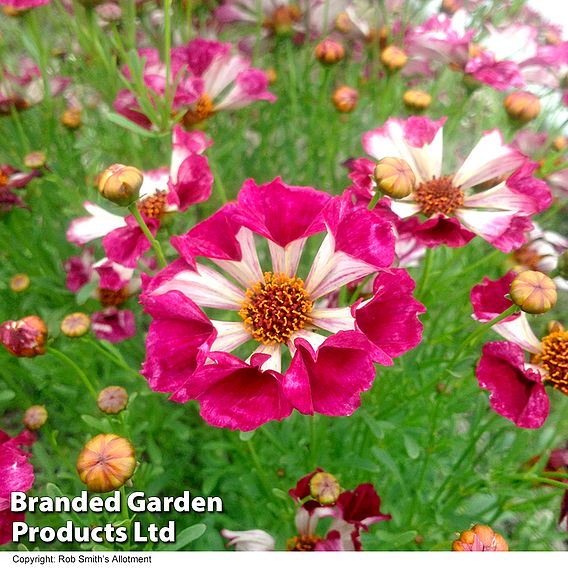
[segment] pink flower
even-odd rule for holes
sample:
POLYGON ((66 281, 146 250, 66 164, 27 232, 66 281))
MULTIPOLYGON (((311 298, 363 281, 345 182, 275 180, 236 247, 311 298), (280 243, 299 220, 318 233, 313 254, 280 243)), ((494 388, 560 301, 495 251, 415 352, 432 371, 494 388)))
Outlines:
POLYGON ((0 165, 0 213, 8 212, 14 207, 26 208, 26 205, 19 195, 13 191, 25 188, 28 183, 34 178, 42 175, 38 169, 28 173, 22 172, 8 165, 0 165))
MULTIPOLYGON (((530 217, 548 207, 552 199, 547 184, 531 176, 537 165, 527 161, 525 156, 504 143, 500 132, 494 129, 484 135, 455 174, 443 176, 442 171, 444 118, 436 122, 424 117, 411 117, 407 120, 389 119, 384 126, 363 134, 363 146, 367 153, 377 160, 390 156, 404 159, 414 171, 417 185, 413 193, 404 199, 390 201, 391 210, 402 219, 419 217, 421 222, 414 231, 415 237, 429 248, 445 244, 451 247, 464 246, 477 234, 502 251, 508 252, 526 242, 525 232, 533 227, 530 217), (475 186, 491 180, 492 188, 482 191, 474 191, 475 186)), ((374 181, 361 183, 362 175, 351 176, 355 183, 354 193, 371 195, 374 191, 374 181)))
POLYGON ((24 521, 24 513, 11 513, 10 508, 10 497, 12 491, 27 491, 32 487, 34 480, 34 473, 33 468, 29 461, 29 454, 22 450, 20 446, 31 446, 35 440, 34 434, 26 430, 14 438, 0 430, 0 545, 10 542, 12 538, 12 523, 24 521))
MULTIPOLYGON (((211 143, 202 132, 196 131, 188 133, 179 127, 175 127, 173 132, 171 165, 170 169, 162 168, 145 172, 138 207, 151 232, 155 235, 165 214, 172 212, 185 211, 192 205, 208 199, 212 190, 213 177, 206 157, 201 155, 211 143)), ((111 213, 93 203, 85 202, 84 206, 91 216, 76 219, 71 223, 67 232, 67 240, 80 246, 103 236, 103 246, 109 259, 126 267, 134 268, 141 257, 152 247, 132 215, 125 217, 111 213)))
POLYGON ((20 10, 25 10, 49 4, 51 0, 0 0, 0 5, 6 6, 20 10))
POLYGON ((227 547, 234 546, 236 551, 273 551, 275 546, 275 541, 273 537, 264 531, 261 530, 233 531, 226 529, 221 530, 221 535, 228 541, 226 545, 227 547))
POLYGON ((147 357, 142 370, 154 390, 172 393, 172 399, 182 402, 192 399, 200 401, 202 418, 214 426, 251 430, 270 420, 282 420, 295 408, 306 414, 349 415, 360 405, 360 393, 371 388, 375 375, 374 362, 389 366, 394 358, 420 343, 422 327, 417 318, 424 308, 412 298, 413 282, 404 270, 388 270, 394 258, 394 237, 391 224, 385 216, 353 205, 348 196, 335 198, 311 188, 288 186, 278 179, 258 187, 253 180, 246 181, 235 203, 230 203, 172 243, 182 257, 145 284, 142 302, 153 319, 147 339, 147 357), (323 299, 343 286, 378 271, 371 299, 353 305, 335 308, 319 307, 323 299), (321 233, 325 236, 304 280, 297 275, 308 237, 321 233), (201 310, 217 309, 235 313, 229 321, 212 319, 201 310), (271 266, 261 267, 257 246, 261 243, 269 249, 271 266), (287 369, 283 369, 283 351, 288 350, 292 358, 287 369), (200 256, 208 258, 217 268, 198 262, 200 256), (244 360, 230 354, 238 350, 244 360))
POLYGON ((91 317, 91 326, 93 331, 98 339, 106 340, 112 343, 120 342, 130 338, 136 335, 136 330, 135 317, 132 311, 128 310, 119 310, 114 307, 110 307, 101 311, 93 313, 91 317))
MULTIPOLYGON (((527 428, 539 428, 545 421, 549 412, 549 399, 545 389, 547 384, 568 395, 568 372, 564 362, 568 354, 568 333, 557 323, 541 341, 536 337, 529 324, 526 314, 522 312, 511 316, 493 326, 493 330, 505 338, 506 342, 490 342, 484 346, 482 356, 476 369, 476 376, 481 388, 490 391, 490 404, 494 410, 520 427, 527 428), (530 364, 525 361, 524 351, 531 353, 530 364)), ((515 272, 511 272, 494 282, 485 277, 483 282, 472 289, 471 297, 474 310, 474 318, 482 322, 489 321, 510 307, 513 303, 505 297, 515 276, 515 272)))

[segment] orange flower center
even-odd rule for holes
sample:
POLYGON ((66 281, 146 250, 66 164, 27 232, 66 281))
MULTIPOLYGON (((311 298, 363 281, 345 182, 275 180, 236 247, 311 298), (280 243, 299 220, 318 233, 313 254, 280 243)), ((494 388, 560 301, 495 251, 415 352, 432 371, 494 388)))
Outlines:
POLYGON ((9 178, 4 172, 0 171, 0 187, 6 186, 8 184, 9 180, 9 178))
POLYGON ((535 362, 548 373, 544 381, 568 396, 568 331, 554 331, 542 339, 542 352, 534 357, 535 362))
POLYGON ((264 27, 280 33, 290 31, 293 24, 301 20, 301 12, 298 6, 292 5, 280 6, 274 10, 271 17, 266 19, 263 23, 264 27))
POLYGON ((424 215, 428 216, 439 213, 449 216, 464 203, 464 193, 460 188, 453 185, 451 176, 444 176, 446 177, 437 178, 421 183, 414 192, 415 201, 419 204, 424 215))
POLYGON ((128 288, 124 287, 119 290, 113 290, 106 288, 98 288, 97 292, 97 296, 101 304, 106 307, 111 306, 117 306, 122 304, 128 300, 129 294, 128 288))
POLYGON ((210 96, 204 93, 200 97, 195 104, 194 108, 187 111, 183 118, 184 125, 189 128, 204 121, 215 113, 213 101, 210 96))
POLYGON ((138 203, 138 208, 143 215, 147 218, 161 219, 165 213, 166 199, 166 191, 158 191, 158 192, 145 198, 138 203))
POLYGON ((513 258, 516 264, 520 266, 528 268, 530 270, 534 270, 538 271, 542 257, 529 245, 522 245, 521 247, 512 253, 513 258))
POLYGON ((290 538, 287 542, 287 546, 286 544, 287 551, 311 551, 315 550, 316 544, 322 539, 317 536, 300 535, 290 538))
POLYGON ((303 328, 308 320, 313 304, 304 286, 304 282, 299 278, 292 278, 283 273, 275 274, 267 271, 264 275, 264 280, 247 289, 246 298, 239 313, 243 320, 246 328, 257 342, 266 344, 285 343, 289 340, 293 333, 303 328))

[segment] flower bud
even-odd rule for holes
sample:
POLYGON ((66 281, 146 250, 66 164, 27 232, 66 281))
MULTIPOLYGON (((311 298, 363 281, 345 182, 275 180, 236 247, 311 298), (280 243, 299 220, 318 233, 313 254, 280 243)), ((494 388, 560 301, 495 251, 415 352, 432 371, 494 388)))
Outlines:
POLYGON ((403 102, 406 107, 410 110, 417 111, 422 111, 428 108, 431 104, 432 100, 431 96, 427 93, 423 91, 419 90, 409 90, 404 93, 403 98, 403 102))
POLYGON ((380 58, 381 61, 388 71, 393 72, 399 71, 401 69, 407 64, 408 57, 404 51, 400 48, 394 45, 390 45, 384 49, 381 53, 380 58))
POLYGON ((48 417, 47 411, 45 407, 41 405, 35 405, 28 408, 25 413, 23 419, 23 424, 28 430, 35 431, 41 428, 46 421, 48 417))
POLYGON ((445 13, 451 15, 455 14, 462 6, 461 2, 458 0, 443 0, 441 6, 440 10, 445 13))
POLYGON ((98 182, 98 188, 101 195, 110 201, 118 205, 127 206, 138 199, 140 190, 144 179, 141 171, 134 167, 120 164, 113 164, 106 169, 101 175, 98 182))
POLYGON ((562 38, 555 31, 551 30, 547 30, 544 35, 545 42, 549 45, 560 45, 562 42, 562 38))
POLYGON ((122 9, 119 5, 108 1, 96 7, 96 12, 99 17, 105 22, 115 22, 119 21, 122 17, 122 9))
POLYGON ((337 63, 343 59, 345 52, 343 46, 339 43, 331 39, 324 39, 315 47, 315 56, 318 61, 325 65, 332 65, 337 63))
POLYGON ((524 311, 533 314, 539 314, 547 312, 556 304, 557 298, 556 284, 549 277, 542 273, 537 271, 523 271, 512 281, 510 289, 510 294, 512 301, 524 311))
POLYGON ((353 26, 351 20, 349 16, 346 12, 341 12, 337 17, 335 21, 335 29, 341 33, 346 34, 350 32, 353 26))
POLYGON ((504 107, 509 116, 513 119, 522 123, 526 123, 534 119, 540 114, 541 106, 538 97, 526 91, 514 91, 507 96, 504 101, 504 107))
POLYGON ((553 140, 552 144, 553 148, 557 151, 561 151, 565 150, 568 145, 568 140, 565 136, 559 135, 553 140))
POLYGON ((5 322, 0 325, 0 343, 12 354, 19 357, 33 357, 45 354, 45 344, 47 337, 47 328, 44 322, 37 316, 31 315, 15 321, 11 320, 5 322))
POLYGON ((62 320, 60 328, 62 332, 65 336, 74 338, 83 336, 88 332, 91 324, 90 318, 87 314, 80 312, 76 312, 67 316, 62 320))
POLYGON ((93 438, 85 445, 78 458, 76 466, 81 481, 86 484, 89 491, 103 493, 120 488, 127 481, 132 477, 136 466, 135 451, 130 441, 114 434, 99 434, 93 438))
POLYGON ((71 107, 66 109, 61 116, 61 123, 67 128, 73 130, 78 129, 81 125, 81 109, 75 107, 71 107))
POLYGON ((322 471, 315 474, 310 480, 309 484, 311 496, 322 505, 333 505, 337 500, 341 491, 338 481, 334 476, 326 472, 322 471))
POLYGON ((291 34, 295 23, 301 20, 302 14, 298 6, 291 4, 287 6, 284 5, 280 6, 274 10, 271 21, 268 25, 274 29, 275 33, 282 36, 291 34))
POLYGON ((118 414, 125 409, 128 403, 128 393, 123 387, 117 386, 109 386, 100 391, 97 401, 97 405, 101 411, 107 414, 118 414))
POLYGON ((24 273, 18 273, 13 276, 10 280, 10 288, 13 292, 17 292, 17 293, 25 291, 30 285, 30 279, 28 275, 24 273))
POLYGON ((380 160, 377 164, 374 171, 374 177, 379 190, 386 195, 394 199, 401 199, 410 195, 414 189, 416 180, 415 175, 408 163, 403 159, 392 157, 387 157, 380 160))
POLYGON ((452 551, 508 551, 508 545, 504 538, 499 534, 494 532, 489 526, 481 525, 474 525, 470 530, 464 531, 460 534, 459 539, 452 542, 452 551))
POLYGON ((340 113, 351 113, 356 107, 359 99, 359 95, 357 90, 344 85, 336 89, 332 97, 333 104, 340 113))
POLYGON ((24 15, 24 14, 29 11, 26 9, 18 8, 11 6, 3 5, 2 7, 2 11, 5 16, 10 17, 19 17, 24 15))
POLYGON ((34 169, 38 169, 44 167, 46 163, 46 156, 44 152, 40 151, 36 151, 28 154, 24 157, 24 165, 28 168, 34 169))
POLYGON ((268 81, 269 85, 274 85, 272 84, 276 83, 278 77, 276 69, 274 67, 270 67, 266 69, 266 74, 268 81))

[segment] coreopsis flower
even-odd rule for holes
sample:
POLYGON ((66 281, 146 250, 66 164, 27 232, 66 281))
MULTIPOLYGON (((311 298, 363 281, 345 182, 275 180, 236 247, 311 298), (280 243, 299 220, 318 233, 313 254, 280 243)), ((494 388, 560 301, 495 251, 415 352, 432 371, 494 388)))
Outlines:
MULTIPOLYGON (((239 55, 233 55, 231 44, 198 38, 191 41, 185 46, 173 48, 171 52, 172 72, 172 85, 166 85, 166 67, 160 60, 158 51, 151 49, 140 50, 140 55, 145 58, 143 79, 148 89, 155 94, 155 100, 162 99, 169 88, 176 85, 172 103, 175 113, 184 113, 183 124, 192 128, 217 112, 223 110, 239 109, 259 100, 274 102, 275 96, 268 91, 268 79, 264 71, 252 67, 249 59, 239 55)), ((119 92, 114 103, 115 110, 130 120, 146 128, 151 128, 151 121, 143 112, 134 94, 127 89, 119 92)), ((122 70, 127 77, 131 78, 130 70, 126 68, 122 70)))
POLYGON ((142 303, 153 319, 147 338, 147 356, 142 371, 153 390, 171 393, 171 398, 182 403, 194 398, 201 404, 201 416, 212 425, 249 431, 271 420, 283 420, 295 408, 305 414, 349 415, 360 405, 360 394, 372 387, 375 374, 373 362, 385 365, 420 342, 421 326, 417 317, 425 308, 411 297, 414 283, 403 269, 389 269, 394 257, 394 237, 390 221, 381 213, 354 206, 349 196, 334 198, 313 188, 288 186, 278 178, 260 187, 251 179, 241 188, 237 203, 231 203, 171 243, 182 257, 151 279, 145 279, 142 303), (335 308, 319 307, 321 300, 344 285, 378 271, 370 299, 355 305, 335 308), (320 233, 325 237, 314 259, 302 254, 309 238, 320 233), (261 266, 258 246, 269 247, 271 262, 261 266), (302 277, 299 268, 302 255, 311 264, 309 273, 302 277), (210 309, 224 310, 226 320, 218 320, 218 313, 207 315, 210 309), (290 351, 291 362, 286 366, 285 352, 290 351), (196 258, 203 257, 215 265, 204 264, 196 258))
POLYGON ((0 0, 0 5, 5 6, 19 10, 25 10, 42 6, 49 4, 51 0, 0 0))
POLYGON ((122 487, 132 476, 136 467, 135 451, 130 441, 114 434, 100 434, 88 441, 78 457, 76 467, 81 481, 86 484, 88 491, 104 493, 122 487))
POLYGON ((457 540, 452 543, 452 550, 464 552, 485 552, 508 551, 508 545, 504 538, 498 533, 494 532, 489 526, 481 525, 474 525, 471 529, 462 532, 457 540))
MULTIPOLYGON (((494 325, 492 329, 507 340, 503 342, 489 342, 483 348, 483 353, 476 369, 476 376, 481 388, 490 391, 490 402, 492 409, 522 428, 538 428, 543 425, 548 415, 550 403, 545 387, 550 386, 564 394, 568 394, 568 367, 566 363, 568 355, 568 332, 559 324, 555 324, 540 341, 532 330, 524 312, 519 312, 494 325), (525 361, 525 352, 530 353, 530 362, 525 361)), ((516 276, 516 272, 510 272, 496 281, 486 278, 472 289, 471 299, 474 310, 473 317, 481 322, 487 322, 501 314, 513 304, 506 296, 516 276)))
POLYGON ((32 487, 34 480, 34 471, 29 459, 30 455, 22 449, 22 446, 31 447, 35 440, 35 435, 27 430, 12 438, 0 429, 0 545, 10 542, 12 538, 12 523, 24 521, 24 513, 12 513, 10 509, 10 497, 12 491, 28 491, 32 487))
MULTIPOLYGON (((468 243, 476 234, 504 252, 509 252, 526 241, 525 233, 533 227, 531 216, 545 209, 550 205, 552 198, 546 183, 532 176, 538 164, 530 163, 524 155, 504 143, 498 130, 486 132, 454 175, 444 175, 442 170, 443 152, 443 126, 445 119, 433 121, 425 117, 411 117, 407 120, 389 119, 384 126, 363 134, 363 147, 376 161, 387 157, 398 158, 407 162, 416 176, 416 188, 407 198, 390 201, 391 210, 402 219, 418 218, 420 222, 415 230, 415 237, 430 248, 444 244, 451 247, 461 247, 468 243), (492 181, 490 189, 475 191, 476 186, 492 181)), ((354 183, 350 189, 360 197, 371 198, 375 191, 375 183, 371 175, 364 174, 373 171, 374 164, 371 160, 361 159, 349 162, 348 167, 354 171, 350 176, 354 183)))
MULTIPOLYGON (((25 110, 41 102, 44 96, 44 84, 39 67, 30 58, 22 58, 19 63, 19 70, 15 73, 4 67, 1 77, 0 84, 0 116, 5 115, 10 115, 13 108, 17 111, 25 110)), ((55 97, 63 93, 71 81, 69 78, 53 75, 48 79, 48 86, 50 90, 51 96, 55 97)))
POLYGON ((18 170, 9 165, 0 165, 0 214, 8 212, 14 207, 26 208, 26 204, 14 190, 19 190, 25 188, 30 181, 35 178, 42 175, 39 170, 33 170, 27 173, 18 170))
POLYGON ((275 547, 275 541, 273 537, 263 530, 234 531, 226 529, 222 529, 221 534, 227 541, 226 547, 235 546, 235 551, 273 551, 275 547))
POLYGON ((0 324, 0 342, 9 352, 18 357, 31 358, 45 353, 45 345, 47 338, 47 328, 43 320, 37 316, 31 315, 18 320, 10 320, 0 324))
MULTIPOLYGON (((138 208, 150 230, 155 234, 158 230, 162 220, 167 213, 187 210, 191 205, 207 200, 211 192, 213 177, 206 158, 202 154, 211 143, 203 133, 197 131, 189 133, 177 126, 173 132, 173 145, 170 169, 162 168, 144 172, 144 180, 139 192, 138 208)), ((93 203, 85 202, 84 207, 91 215, 73 220, 67 232, 67 239, 77 245, 82 245, 104 236, 103 245, 108 257, 115 262, 133 269, 141 257, 150 249, 151 245, 133 216, 122 217, 109 212, 93 203)))
POLYGON ((83 336, 89 331, 91 324, 91 318, 86 314, 82 312, 76 312, 66 316, 62 321, 60 327, 61 331, 65 336, 74 338, 83 336))

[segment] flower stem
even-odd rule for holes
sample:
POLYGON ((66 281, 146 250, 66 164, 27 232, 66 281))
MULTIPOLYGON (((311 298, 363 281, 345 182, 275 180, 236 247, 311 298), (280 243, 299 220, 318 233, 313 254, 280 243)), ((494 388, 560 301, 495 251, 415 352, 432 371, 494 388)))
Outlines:
POLYGON ((135 202, 128 207, 128 208, 132 215, 133 215, 144 234, 150 243, 156 254, 160 267, 163 268, 167 266, 167 263, 164 256, 160 243, 155 239, 147 225, 144 220, 135 202))
POLYGON ((66 364, 74 370, 77 374, 87 389, 96 401, 98 395, 96 390, 90 380, 81 368, 70 358, 62 352, 52 347, 48 347, 47 352, 66 364))

